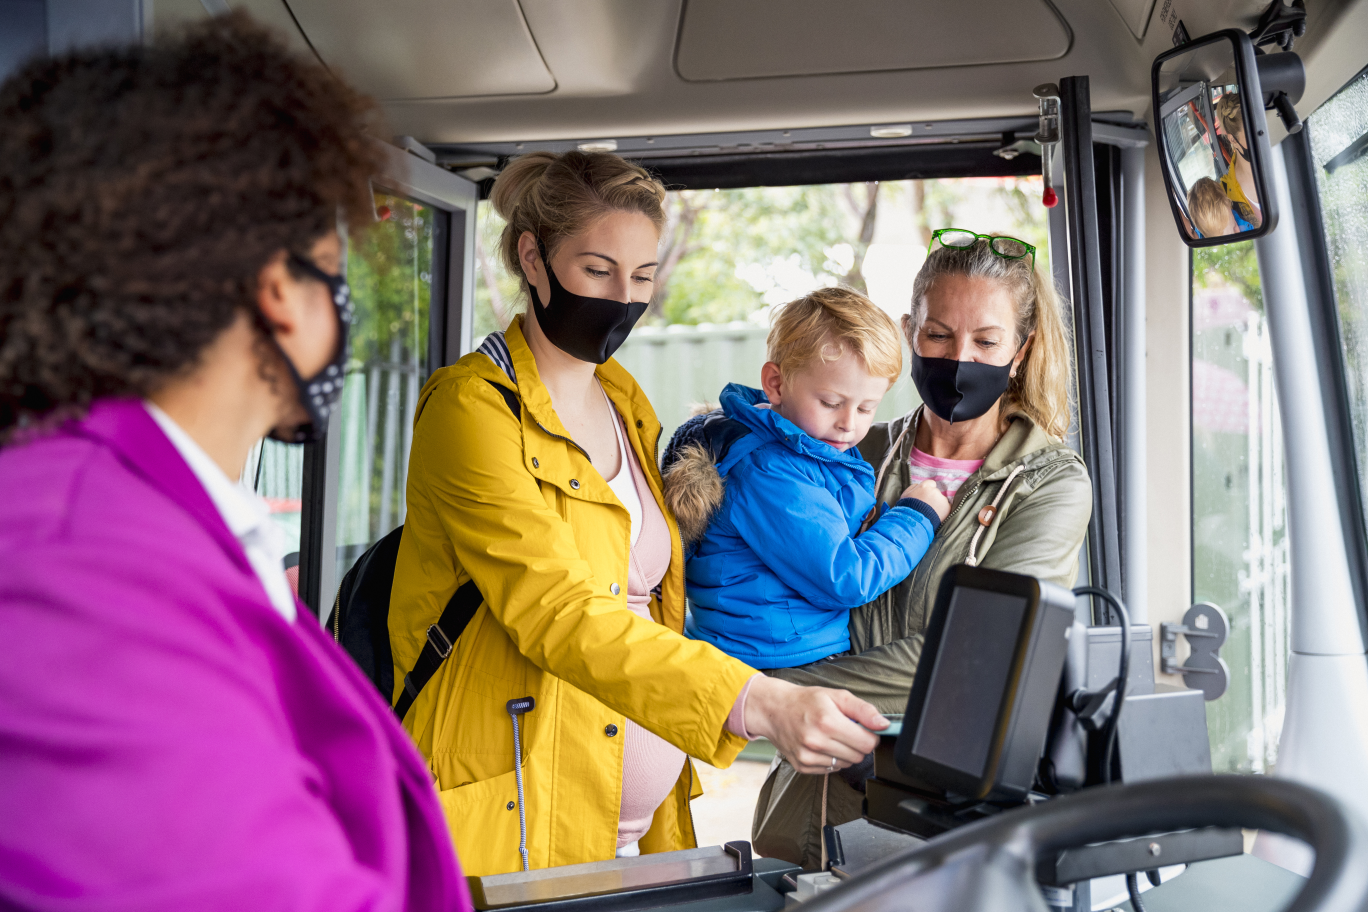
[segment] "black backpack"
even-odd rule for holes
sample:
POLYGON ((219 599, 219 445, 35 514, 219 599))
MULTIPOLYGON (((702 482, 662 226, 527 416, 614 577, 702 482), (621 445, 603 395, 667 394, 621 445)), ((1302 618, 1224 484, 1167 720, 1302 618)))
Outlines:
MULTIPOLYGON (((403 525, 398 526, 366 550, 343 577, 327 625, 335 639, 354 660, 388 703, 393 693, 393 659, 388 630, 390 598, 403 525)), ((414 667, 404 678, 404 690, 393 708, 401 721, 424 686, 438 670, 484 600, 473 580, 469 580, 453 593, 437 622, 427 628, 426 642, 414 667)), ((492 358, 516 384, 510 357, 501 332, 489 336, 479 350, 492 358)), ((515 416, 521 418, 521 405, 516 390, 491 382, 515 416)))

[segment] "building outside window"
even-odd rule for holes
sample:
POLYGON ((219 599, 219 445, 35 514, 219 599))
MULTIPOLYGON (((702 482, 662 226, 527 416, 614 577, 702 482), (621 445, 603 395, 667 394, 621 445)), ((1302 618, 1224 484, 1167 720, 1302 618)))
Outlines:
POLYGON ((1253 241, 1193 250, 1191 357, 1193 599, 1218 604, 1231 620, 1231 633, 1221 652, 1231 671, 1229 690, 1218 700, 1206 705, 1215 772, 1267 772, 1275 762, 1283 715, 1288 650, 1289 552, 1286 517, 1284 452, 1269 340, 1253 241))

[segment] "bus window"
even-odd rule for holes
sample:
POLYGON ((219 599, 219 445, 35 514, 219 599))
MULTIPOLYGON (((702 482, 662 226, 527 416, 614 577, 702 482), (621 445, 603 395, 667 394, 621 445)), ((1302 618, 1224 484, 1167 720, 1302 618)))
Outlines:
POLYGON ((1221 652, 1230 669, 1229 689, 1222 698, 1206 705, 1215 772, 1265 772, 1275 763, 1283 712, 1288 655, 1289 549, 1287 533, 1282 429, 1274 386, 1272 356, 1254 242, 1247 241, 1218 247, 1197 248, 1192 251, 1191 375, 1193 599, 1219 604, 1231 620, 1231 633, 1221 652))
POLYGON ((287 566, 297 568, 301 534, 302 498, 304 467, 304 450, 300 447, 282 443, 266 438, 251 452, 239 483, 265 498, 272 520, 285 531, 287 566))
POLYGON ((1323 214, 1323 223, 1333 279, 1340 329, 1361 491, 1368 495, 1368 360, 1368 154, 1368 71, 1363 72, 1307 119, 1323 214))
MULTIPOLYGON (((664 426, 660 448, 698 405, 715 406, 723 385, 734 381, 758 387, 771 309, 819 287, 840 284, 860 290, 896 319, 909 310, 912 285, 935 228, 952 226, 1016 236, 1037 247, 1039 267, 1049 274, 1047 211, 1039 203, 1042 185, 1039 177, 986 177, 670 192, 654 301, 615 358, 640 382, 664 426)), ((517 282, 499 263, 498 239, 504 223, 486 202, 480 204, 478 220, 475 346, 487 333, 503 328, 524 305, 517 282)), ((882 401, 876 420, 885 421, 909 411, 920 402, 907 370, 882 401)))
POLYGON ((361 242, 349 250, 348 277, 354 300, 350 355, 340 413, 341 448, 337 508, 337 576, 338 580, 367 547, 404 521, 408 458, 418 394, 429 373, 429 338, 436 209, 379 192, 375 197, 377 223, 361 242))

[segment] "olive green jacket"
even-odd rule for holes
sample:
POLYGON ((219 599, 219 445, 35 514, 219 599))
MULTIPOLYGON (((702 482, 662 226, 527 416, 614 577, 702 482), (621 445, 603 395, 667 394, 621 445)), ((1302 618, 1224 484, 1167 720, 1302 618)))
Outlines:
MULTIPOLYGON (((951 566, 970 560, 971 544, 979 566, 1034 576, 1071 588, 1078 573, 1078 558, 1092 509, 1091 483, 1082 459, 1064 443, 1048 435, 1025 416, 1016 416, 980 467, 959 489, 931 547, 908 578, 872 602, 852 612, 850 626, 854 653, 924 632, 942 577, 951 566), (997 509, 988 526, 982 527, 978 516, 997 499, 997 509), (1019 468, 1005 492, 1003 483, 1019 468)), ((876 496, 891 505, 911 482, 908 462, 921 409, 889 422, 875 425, 860 445, 860 452, 878 470, 884 465, 890 447, 897 441, 897 450, 877 484, 876 496)))

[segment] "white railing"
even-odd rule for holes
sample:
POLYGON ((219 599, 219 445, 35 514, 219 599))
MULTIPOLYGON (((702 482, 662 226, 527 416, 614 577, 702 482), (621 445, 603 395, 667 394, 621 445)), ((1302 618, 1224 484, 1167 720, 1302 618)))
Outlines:
POLYGON ((1282 429, 1274 384, 1272 354, 1266 321, 1261 313, 1250 310, 1243 333, 1243 352, 1247 367, 1248 409, 1248 546, 1239 580, 1240 593, 1245 597, 1249 634, 1249 671, 1252 724, 1248 739, 1248 755, 1253 771, 1264 772, 1276 761, 1278 741, 1282 726, 1288 657, 1288 605, 1290 589, 1290 556, 1286 528, 1286 485, 1282 429))
POLYGON ((413 422, 421 386, 420 366, 412 360, 404 361, 396 339, 387 361, 371 361, 348 373, 339 412, 341 440, 338 488, 337 539, 340 560, 347 566, 370 543, 405 521, 408 456, 412 445, 413 422))

